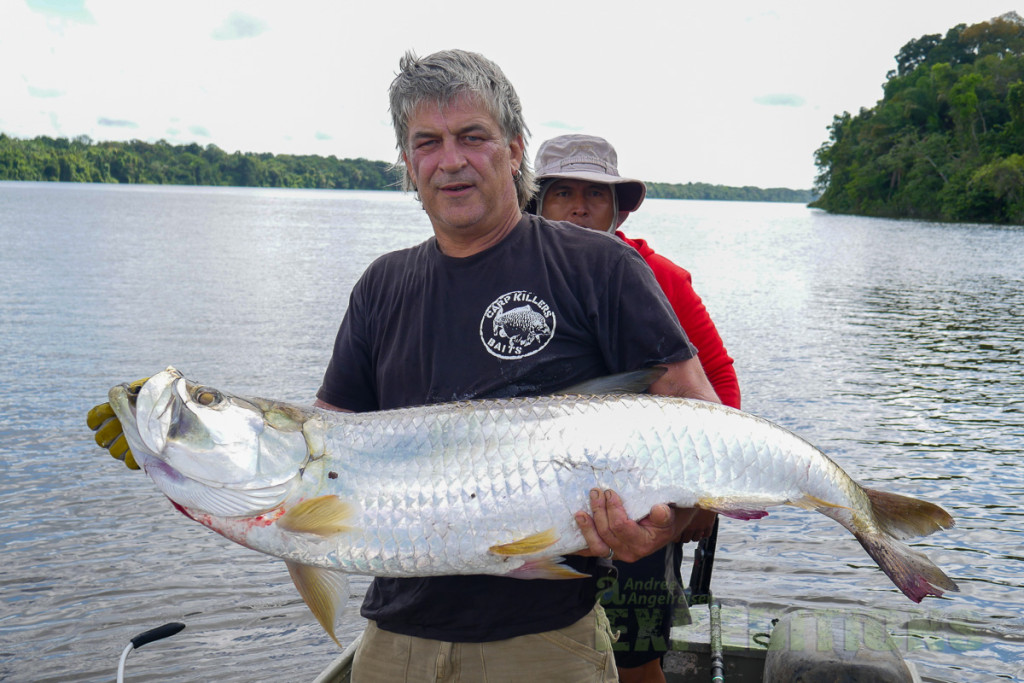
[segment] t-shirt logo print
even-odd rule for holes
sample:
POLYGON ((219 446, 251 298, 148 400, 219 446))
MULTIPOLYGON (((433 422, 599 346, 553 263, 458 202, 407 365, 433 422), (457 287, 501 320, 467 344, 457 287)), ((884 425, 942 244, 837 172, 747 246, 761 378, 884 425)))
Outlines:
POLYGON ((531 292, 521 290, 503 294, 488 306, 481 321, 480 330, 481 340, 489 353, 501 359, 515 359, 533 355, 545 347, 553 336, 555 328, 555 316, 549 305, 531 292))

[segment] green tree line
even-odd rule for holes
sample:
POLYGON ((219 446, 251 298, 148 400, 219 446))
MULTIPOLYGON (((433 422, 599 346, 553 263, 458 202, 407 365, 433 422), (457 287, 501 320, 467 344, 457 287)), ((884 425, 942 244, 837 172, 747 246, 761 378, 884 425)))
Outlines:
POLYGON ((816 193, 810 189, 798 190, 783 188, 772 188, 764 189, 752 186, 736 187, 701 183, 672 184, 647 182, 647 196, 655 198, 701 200, 790 202, 809 203, 817 197, 816 193))
POLYGON ((127 142, 94 142, 85 135, 73 139, 40 137, 29 140, 16 139, 0 133, 0 180, 190 185, 220 185, 225 186, 381 190, 396 189, 397 176, 386 162, 307 155, 278 155, 235 152, 228 153, 213 145, 171 145, 164 141, 150 143, 134 140, 127 142))
POLYGON ((1012 12, 972 26, 958 25, 941 34, 926 35, 905 44, 896 57, 897 68, 886 75, 883 100, 853 116, 846 112, 833 118, 828 139, 816 152, 818 200, 811 205, 838 213, 951 221, 1024 224, 1024 19, 1012 12))
MULTIPOLYGON (((171 145, 164 141, 149 143, 136 140, 125 142, 94 142, 85 135, 73 139, 40 137, 29 140, 17 139, 0 133, 0 180, 245 186, 254 187, 391 190, 397 189, 400 170, 391 169, 387 162, 362 159, 339 159, 335 157, 278 155, 234 152, 230 154, 213 145, 171 145)), ((751 201, 809 202, 817 196, 810 190, 792 190, 781 188, 733 187, 700 183, 674 184, 648 182, 648 195, 655 198, 751 201)))

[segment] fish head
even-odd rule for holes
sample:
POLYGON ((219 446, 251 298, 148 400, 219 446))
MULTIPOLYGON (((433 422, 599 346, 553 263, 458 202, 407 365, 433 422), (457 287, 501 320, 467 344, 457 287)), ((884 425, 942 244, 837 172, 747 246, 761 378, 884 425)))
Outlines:
POLYGON ((286 498, 311 456, 302 427, 313 414, 312 409, 262 399, 236 396, 189 380, 171 366, 145 381, 141 387, 124 384, 110 389, 109 400, 119 419, 133 453, 141 456, 140 464, 169 498, 185 507, 219 516, 242 516, 261 513, 277 506, 286 498))

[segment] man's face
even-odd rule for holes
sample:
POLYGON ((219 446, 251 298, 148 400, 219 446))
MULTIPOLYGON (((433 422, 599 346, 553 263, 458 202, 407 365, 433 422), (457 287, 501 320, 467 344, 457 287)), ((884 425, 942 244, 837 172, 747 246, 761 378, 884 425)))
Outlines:
POLYGON ((417 189, 424 208, 436 230, 463 236, 481 236, 501 227, 510 220, 518 220, 519 208, 512 172, 518 169, 523 157, 523 145, 521 137, 506 143, 498 123, 474 96, 462 96, 442 108, 432 102, 423 102, 415 110, 408 122, 407 154, 402 154, 409 174, 417 189))
POLYGON ((568 221, 584 227, 600 231, 608 231, 613 224, 614 212, 613 190, 610 185, 573 179, 555 179, 544 195, 541 215, 550 220, 568 221))

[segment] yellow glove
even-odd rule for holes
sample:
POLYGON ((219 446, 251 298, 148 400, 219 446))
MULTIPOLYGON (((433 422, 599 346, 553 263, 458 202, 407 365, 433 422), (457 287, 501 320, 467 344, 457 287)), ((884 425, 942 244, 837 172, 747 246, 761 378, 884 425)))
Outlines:
MULTIPOLYGON (((92 408, 87 415, 87 423, 90 429, 96 432, 95 441, 101 447, 108 450, 111 456, 123 462, 130 469, 136 470, 140 469, 124 436, 122 426, 109 403, 103 403, 92 408)), ((134 382, 129 386, 136 392, 145 382, 147 378, 134 382)))

